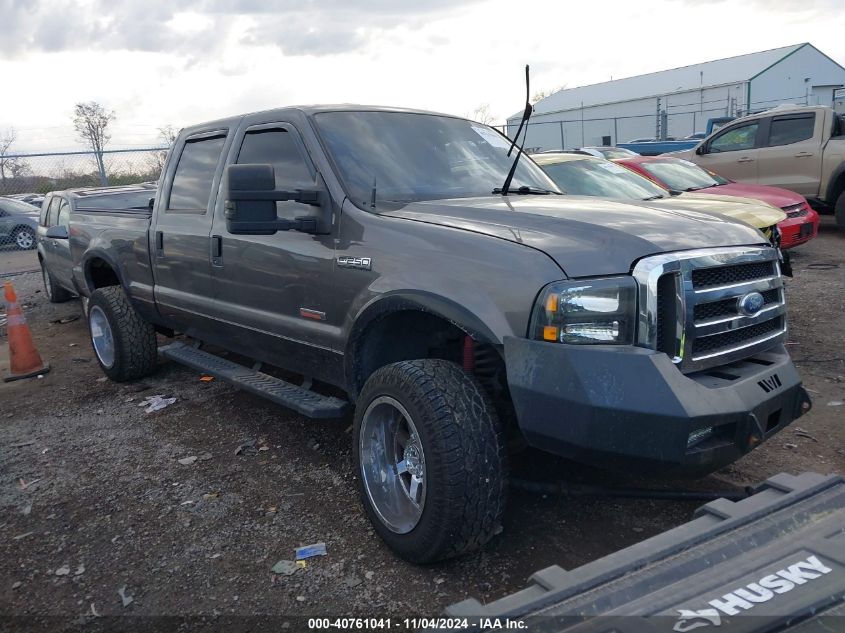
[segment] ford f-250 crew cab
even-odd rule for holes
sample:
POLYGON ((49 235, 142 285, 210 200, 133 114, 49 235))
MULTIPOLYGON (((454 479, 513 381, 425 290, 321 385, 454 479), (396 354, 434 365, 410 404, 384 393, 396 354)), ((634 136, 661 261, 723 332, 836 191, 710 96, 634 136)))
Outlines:
POLYGON ((563 195, 529 158, 519 162, 510 186, 502 186, 513 162, 507 139, 491 128, 456 117, 388 108, 340 106, 287 108, 221 120, 184 129, 171 149, 149 217, 79 211, 70 216, 70 243, 78 292, 90 298, 88 319, 94 351, 104 372, 115 381, 130 380, 153 372, 157 363, 156 333, 192 336, 197 345, 175 342, 158 350, 164 355, 316 418, 341 416, 354 405, 353 452, 363 505, 377 532, 401 556, 418 563, 442 559, 481 546, 497 532, 506 502, 508 439, 588 462, 641 468, 711 470, 737 459, 809 409, 809 399, 784 347, 786 308, 776 252, 756 229, 703 212, 563 195), (221 347, 244 359, 243 364, 211 353, 221 347), (259 363, 285 369, 285 381, 259 363))

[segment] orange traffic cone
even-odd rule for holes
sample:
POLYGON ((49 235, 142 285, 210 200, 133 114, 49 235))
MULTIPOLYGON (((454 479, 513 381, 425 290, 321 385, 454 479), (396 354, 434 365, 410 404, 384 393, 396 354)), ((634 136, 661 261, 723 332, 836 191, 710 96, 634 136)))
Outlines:
POLYGON ((7 304, 7 333, 10 351, 11 376, 3 378, 5 382, 26 378, 45 373, 49 370, 49 366, 43 362, 35 347, 31 334, 11 283, 5 281, 5 297, 7 304))

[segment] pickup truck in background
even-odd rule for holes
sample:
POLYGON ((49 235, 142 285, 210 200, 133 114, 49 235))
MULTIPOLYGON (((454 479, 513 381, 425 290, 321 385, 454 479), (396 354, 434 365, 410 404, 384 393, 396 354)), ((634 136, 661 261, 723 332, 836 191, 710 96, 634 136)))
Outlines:
POLYGON ((806 197, 813 206, 823 211, 834 210, 838 225, 845 230, 845 116, 826 106, 781 106, 767 111, 737 119, 692 149, 672 154, 684 158, 731 180, 785 188, 806 197))
MULTIPOLYGON (((700 138, 687 138, 683 139, 654 139, 646 140, 636 139, 626 143, 617 143, 616 147, 626 149, 643 156, 654 156, 666 153, 681 151, 694 148, 701 142, 700 138)), ((734 119, 734 117, 715 117, 708 120, 706 128, 705 137, 709 136, 715 131, 734 119)))
POLYGON ((144 213, 149 211, 150 201, 155 195, 155 185, 146 183, 137 185, 73 189, 47 193, 42 205, 37 230, 37 239, 38 258, 47 297, 52 303, 61 303, 80 293, 73 276, 73 268, 70 249, 69 228, 71 214, 83 209, 90 218, 98 213, 108 212, 110 216, 121 214, 144 213))
POLYGON ((510 141, 494 129, 462 118, 419 111, 357 106, 287 107, 210 122, 182 130, 168 156, 152 210, 146 213, 75 212, 70 217, 70 246, 75 284, 90 300, 87 323, 101 369, 115 381, 136 379, 155 371, 158 353, 314 418, 340 417, 354 406, 353 453, 361 501, 378 535, 403 558, 416 562, 433 562, 480 547, 498 532, 506 503, 508 446, 521 442, 583 462, 636 470, 707 472, 738 459, 810 409, 810 400, 785 348, 786 307, 777 254, 755 228, 704 212, 563 195, 531 159, 508 156, 510 141), (195 345, 177 341, 157 350, 156 334, 191 336, 195 345), (222 348, 245 360, 240 363, 213 353, 222 348))

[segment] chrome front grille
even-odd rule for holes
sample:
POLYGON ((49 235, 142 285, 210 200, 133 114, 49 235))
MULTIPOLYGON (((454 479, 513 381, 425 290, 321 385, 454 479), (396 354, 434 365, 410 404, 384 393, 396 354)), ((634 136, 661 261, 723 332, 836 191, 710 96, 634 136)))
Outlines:
POLYGON ((786 318, 783 285, 775 249, 767 247, 736 247, 720 249, 706 249, 660 255, 643 259, 635 266, 634 275, 640 286, 637 344, 667 353, 680 368, 687 373, 733 362, 779 343, 786 337, 786 318), (740 308, 741 300, 753 292, 762 294, 762 307, 750 314, 740 308))

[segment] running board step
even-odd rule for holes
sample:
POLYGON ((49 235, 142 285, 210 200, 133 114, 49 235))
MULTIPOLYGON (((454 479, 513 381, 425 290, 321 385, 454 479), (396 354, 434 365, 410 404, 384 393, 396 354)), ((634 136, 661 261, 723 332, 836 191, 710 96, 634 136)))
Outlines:
POLYGON ((182 343, 177 342, 159 348, 159 352, 167 358, 230 383, 244 390, 260 396, 312 418, 335 418, 345 416, 349 403, 338 398, 325 396, 274 377, 182 343))

